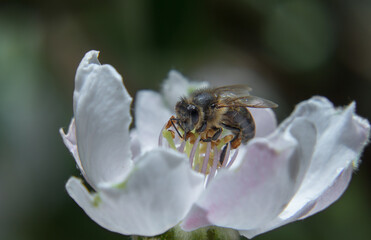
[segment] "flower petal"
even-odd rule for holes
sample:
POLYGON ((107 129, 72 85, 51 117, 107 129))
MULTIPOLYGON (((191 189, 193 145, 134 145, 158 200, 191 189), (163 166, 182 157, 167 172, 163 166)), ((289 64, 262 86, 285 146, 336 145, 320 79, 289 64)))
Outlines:
POLYGON ((137 134, 140 141, 142 151, 145 152, 150 150, 158 146, 158 139, 160 132, 163 127, 171 117, 171 112, 165 106, 161 95, 153 91, 145 90, 138 92, 136 96, 135 111, 135 122, 137 134))
POLYGON ((317 198, 318 199, 311 200, 315 202, 315 206, 311 209, 307 213, 300 216, 301 217, 298 218, 303 219, 312 215, 326 208, 338 199, 344 192, 349 184, 350 181, 352 176, 353 170, 353 166, 348 166, 348 168, 343 170, 336 178, 328 188, 317 198))
POLYGON ((165 149, 159 149, 146 153, 140 157, 135 168, 124 182, 111 188, 103 189, 99 193, 95 195, 88 192, 79 179, 72 177, 68 182, 66 187, 70 195, 84 210, 91 218, 103 227, 115 232, 127 235, 133 234, 137 235, 150 236, 160 234, 179 223, 189 210, 194 202, 199 196, 203 189, 204 176, 190 169, 185 156, 174 151, 165 149))
POLYGON ((73 156, 80 170, 84 177, 85 178, 87 178, 81 162, 79 156, 77 147, 76 134, 76 129, 75 120, 73 117, 69 126, 68 132, 69 133, 65 134, 63 129, 61 128, 59 131, 62 137, 63 141, 65 145, 69 150, 73 156))
POLYGON ((313 209, 323 209, 335 201, 341 196, 349 182, 353 171, 353 167, 349 167, 349 168, 343 171, 337 178, 332 186, 330 186, 328 190, 320 197, 324 200, 320 200, 314 199, 315 200, 310 200, 296 212, 288 217, 286 216, 288 211, 285 211, 278 217, 264 226, 256 229, 244 231, 239 231, 241 235, 242 235, 248 238, 252 238, 258 235, 269 231, 284 225, 300 219, 308 217, 310 212, 319 212, 313 209), (325 207, 323 203, 319 205, 323 207, 317 207, 317 202, 329 203, 325 207))
POLYGON ((354 114, 355 106, 353 103, 343 110, 339 109, 334 109, 333 105, 326 99, 321 97, 315 97, 305 102, 299 104, 294 112, 282 125, 283 126, 288 124, 296 118, 300 117, 312 122, 318 131, 316 148, 312 158, 311 163, 300 187, 295 195, 286 208, 276 219, 257 229, 243 232, 243 236, 252 237, 296 220, 308 217, 326 208, 340 197, 348 185, 352 175, 354 160, 358 161, 361 152, 365 145, 368 141, 370 128, 369 123, 354 114))
POLYGON ((301 210, 297 212, 289 218, 283 221, 276 218, 276 219, 271 222, 271 226, 275 226, 274 227, 270 229, 264 228, 259 229, 259 228, 251 230, 241 230, 239 231, 240 235, 245 236, 245 237, 250 239, 264 232, 266 232, 273 229, 286 224, 295 220, 306 214, 315 206, 315 202, 313 201, 309 201, 301 210), (261 230, 264 229, 263 231, 261 230))
POLYGON ((255 137, 265 137, 271 133, 276 129, 277 125, 277 121, 274 113, 272 109, 260 108, 248 108, 252 115, 254 119, 256 127, 255 132, 256 130, 255 137))
POLYGON ((315 129, 309 122, 304 119, 297 119, 283 131, 278 132, 266 139, 258 138, 251 141, 247 146, 247 151, 241 164, 233 171, 221 171, 207 189, 197 202, 182 224, 182 228, 187 231, 212 224, 213 225, 238 229, 250 229, 255 228, 274 218, 284 209, 286 204, 292 197, 300 183, 308 166, 314 146, 316 137, 315 129))
POLYGON ((170 109, 174 109, 175 106, 182 96, 187 96, 196 89, 207 87, 208 87, 208 83, 206 82, 189 82, 182 74, 175 70, 171 70, 168 74, 168 78, 164 81, 162 88, 162 94, 164 97, 166 103, 170 109))
POLYGON ((135 163, 135 159, 139 156, 140 156, 141 152, 141 139, 138 133, 137 129, 132 129, 130 132, 130 141, 132 157, 132 158, 135 163))
POLYGON ((299 105, 293 115, 293 117, 304 117, 313 123, 316 127, 318 134, 317 143, 311 164, 300 188, 285 211, 286 217, 296 212, 310 200, 317 199, 317 205, 322 207, 315 207, 310 215, 326 207, 331 204, 327 201, 329 196, 325 198, 321 198, 322 194, 329 194, 328 190, 333 186, 338 186, 331 189, 336 196, 331 203, 336 200, 347 186, 351 176, 338 178, 341 174, 348 175, 346 169, 352 166, 354 160, 359 159, 361 153, 369 137, 370 126, 368 122, 360 121, 359 117, 354 115, 355 106, 353 103, 343 110, 333 108, 332 104, 325 98, 316 97, 299 105), (337 185, 341 182, 341 187, 337 185), (326 202, 320 202, 321 199, 326 202))
POLYGON ((121 77, 111 65, 101 65, 98 60, 98 51, 90 51, 84 57, 77 70, 75 82, 74 101, 74 110, 76 129, 76 138, 78 147, 78 151, 82 167, 86 174, 87 180, 96 190, 99 184, 104 184, 123 180, 130 169, 132 165, 129 138, 129 126, 131 122, 130 109, 130 105, 132 100, 124 86, 121 77))

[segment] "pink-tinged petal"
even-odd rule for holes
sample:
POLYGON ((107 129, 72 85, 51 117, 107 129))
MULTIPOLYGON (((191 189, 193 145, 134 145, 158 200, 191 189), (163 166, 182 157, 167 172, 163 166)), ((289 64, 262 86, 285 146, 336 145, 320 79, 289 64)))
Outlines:
POLYGON ((244 159, 237 168, 229 171, 222 171, 218 174, 205 191, 182 223, 182 228, 187 231, 201 227, 211 225, 239 229, 253 229, 273 219, 284 209, 286 204, 292 197, 302 180, 309 163, 315 142, 316 136, 315 129, 309 122, 304 119, 299 119, 293 122, 293 125, 273 135, 266 139, 258 138, 253 140, 248 144, 244 159), (300 132, 302 128, 306 129, 305 133, 300 132), (195 211, 201 209, 203 211, 195 211))
POLYGON ((151 236, 163 233, 180 222, 188 212, 203 190, 204 178, 202 174, 197 173, 190 169, 185 156, 174 151, 165 149, 159 149, 148 152, 141 156, 137 162, 136 166, 124 182, 114 187, 103 189, 97 194, 93 194, 88 192, 79 179, 71 177, 66 186, 69 194, 80 206, 87 214, 91 218, 103 227, 112 231, 127 235, 136 235, 151 236))
POLYGON ((276 117, 272 109, 258 108, 248 108, 251 113, 254 119, 256 127, 256 132, 255 137, 265 137, 272 133, 276 128, 277 126, 277 122, 276 117))
POLYGON ((284 126, 290 124, 294 118, 304 118, 311 122, 315 125, 317 132, 317 142, 310 165, 299 189, 284 211, 275 219, 258 228, 251 231, 244 232, 244 236, 252 237, 296 220, 305 218, 314 214, 326 208, 340 197, 347 187, 351 178, 354 163, 357 162, 363 149, 369 138, 370 127, 368 122, 354 114, 355 104, 350 105, 344 109, 335 109, 327 99, 319 97, 315 97, 298 105, 294 113, 281 125, 284 126), (313 205, 309 209, 308 205, 313 205))
POLYGON ((141 148, 143 152, 148 151, 154 148, 158 147, 158 140, 161 130, 166 122, 168 121, 172 115, 168 108, 164 104, 163 99, 161 95, 153 91, 143 90, 138 92, 136 96, 135 109, 135 121, 136 129, 139 139, 140 137, 141 148))
POLYGON ((210 223, 207 217, 207 210, 205 210, 196 204, 194 204, 191 209, 188 213, 186 218, 185 218, 181 224, 182 229, 186 231, 191 231, 199 228, 204 226, 208 226, 212 225, 211 221, 210 223))
POLYGON ((111 65, 101 65, 98 60, 98 51, 90 51, 84 57, 77 70, 75 82, 74 101, 74 110, 76 129, 76 138, 78 147, 78 151, 82 167, 86 174, 87 181, 96 189, 99 184, 107 184, 123 180, 132 167, 129 132, 129 126, 131 122, 130 110, 131 98, 123 85, 122 78, 111 65))

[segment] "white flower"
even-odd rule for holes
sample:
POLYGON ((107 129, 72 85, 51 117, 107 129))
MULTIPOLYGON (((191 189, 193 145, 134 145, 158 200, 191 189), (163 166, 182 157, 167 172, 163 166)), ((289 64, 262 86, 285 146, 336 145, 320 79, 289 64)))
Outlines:
POLYGON ((239 155, 231 168, 219 168, 213 180, 205 187, 205 175, 195 171, 190 167, 187 155, 170 149, 158 146, 158 137, 164 125, 172 115, 170 106, 174 105, 179 95, 187 93, 187 89, 194 87, 177 72, 171 71, 163 87, 163 96, 153 91, 140 91, 137 96, 135 110, 135 129, 128 131, 131 122, 130 109, 131 99, 122 83, 121 76, 110 65, 99 65, 97 51, 90 51, 84 57, 77 71, 75 83, 74 102, 74 115, 67 135, 61 130, 63 140, 73 155, 86 181, 92 186, 96 193, 90 193, 79 178, 71 177, 66 186, 68 193, 92 219, 102 226, 112 231, 127 235, 136 235, 151 236, 160 234, 179 224, 186 232, 212 225, 240 230, 240 234, 250 238, 254 236, 293 221, 304 218, 324 209, 340 197, 349 183, 354 166, 358 165, 360 155, 368 140, 370 127, 368 121, 355 115, 355 103, 351 104, 345 108, 336 108, 324 97, 315 97, 298 105, 292 115, 277 127, 274 113, 268 109, 251 109, 257 126, 257 136, 239 149, 239 155))

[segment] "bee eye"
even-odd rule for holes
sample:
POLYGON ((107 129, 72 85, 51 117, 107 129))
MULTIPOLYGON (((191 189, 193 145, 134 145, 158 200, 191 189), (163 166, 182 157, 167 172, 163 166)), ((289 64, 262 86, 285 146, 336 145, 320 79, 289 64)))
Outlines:
POLYGON ((197 124, 199 116, 199 114, 196 106, 195 106, 191 104, 190 103, 187 107, 188 112, 192 123, 193 125, 197 124))
POLYGON ((193 124, 196 124, 198 121, 199 115, 197 110, 192 110, 190 113, 191 120, 193 124))

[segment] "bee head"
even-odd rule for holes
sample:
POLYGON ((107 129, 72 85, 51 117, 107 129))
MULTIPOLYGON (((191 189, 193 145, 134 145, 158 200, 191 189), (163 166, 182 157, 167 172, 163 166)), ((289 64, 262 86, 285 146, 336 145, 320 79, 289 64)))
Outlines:
POLYGON ((198 122, 199 120, 199 116, 200 116, 198 108, 194 105, 190 103, 185 99, 181 99, 176 105, 175 107, 175 111, 177 116, 178 121, 177 122, 180 127, 187 133, 193 130, 198 122))

